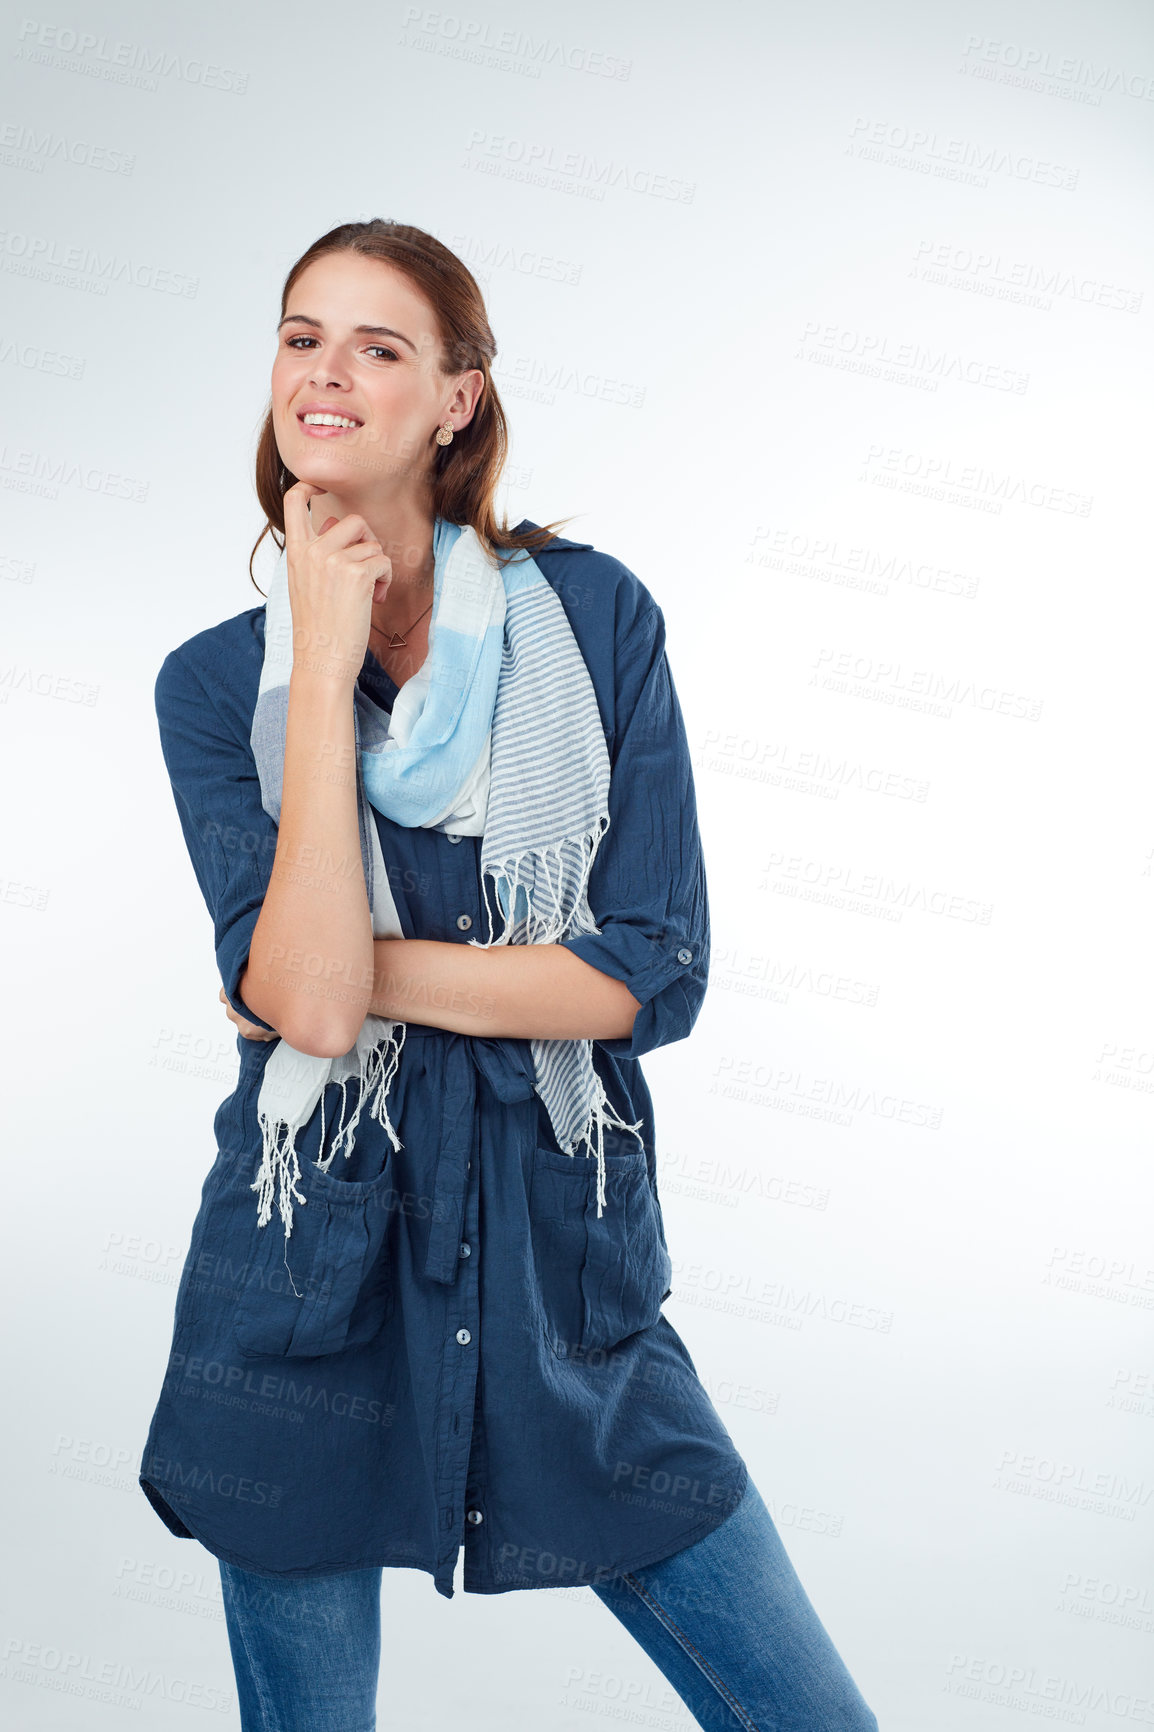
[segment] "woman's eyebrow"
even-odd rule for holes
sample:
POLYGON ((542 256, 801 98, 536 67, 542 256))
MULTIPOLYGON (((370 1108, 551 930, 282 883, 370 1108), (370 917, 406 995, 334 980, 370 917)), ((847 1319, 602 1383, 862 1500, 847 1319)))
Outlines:
MULTIPOLYGON (((363 324, 354 327, 354 334, 365 334, 395 338, 405 343, 416 353, 417 349, 415 344, 403 334, 388 327, 363 324)), ((306 315, 295 314, 284 316, 276 328, 278 333, 286 322, 302 322, 319 330, 323 329, 322 322, 306 315)))

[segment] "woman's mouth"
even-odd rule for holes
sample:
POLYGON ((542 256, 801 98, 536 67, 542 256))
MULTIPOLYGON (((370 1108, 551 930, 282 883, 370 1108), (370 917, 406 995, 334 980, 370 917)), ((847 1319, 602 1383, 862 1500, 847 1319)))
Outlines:
POLYGON ((359 430, 362 424, 353 418, 334 413, 305 412, 297 417, 298 423, 307 435, 316 438, 330 438, 337 437, 359 430))

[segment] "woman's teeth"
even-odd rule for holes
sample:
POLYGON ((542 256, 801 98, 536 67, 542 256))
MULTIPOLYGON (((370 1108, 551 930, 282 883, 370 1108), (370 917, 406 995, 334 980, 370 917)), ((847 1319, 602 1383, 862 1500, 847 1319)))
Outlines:
POLYGON ((300 418, 305 425, 316 426, 336 426, 352 429, 360 425, 360 423, 341 416, 329 414, 307 413, 300 418))

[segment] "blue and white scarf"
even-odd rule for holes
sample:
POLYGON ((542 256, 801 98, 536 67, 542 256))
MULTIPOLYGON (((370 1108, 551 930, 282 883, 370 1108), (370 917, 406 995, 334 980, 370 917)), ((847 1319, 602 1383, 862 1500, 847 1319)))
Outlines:
MULTIPOLYGON (((354 711, 361 846, 374 938, 403 937, 370 805, 399 824, 481 837, 482 884, 490 936, 474 944, 551 943, 598 930, 589 906, 586 885, 599 842, 608 826, 609 759, 593 684, 561 603, 528 551, 520 550, 502 567, 488 555, 473 529, 437 519, 433 530, 434 598, 425 663, 400 689, 390 714, 355 686, 354 711), (493 879, 503 930, 495 937, 485 877, 493 879)), ((316 1163, 327 1173, 338 1148, 348 1157, 364 1102, 398 1150, 402 1145, 387 1114, 387 1093, 400 1061, 406 1025, 369 1014, 348 1053, 333 1059, 301 1053, 281 1037, 268 1056, 258 1099, 263 1155, 256 1181, 259 1226, 268 1224, 275 1195, 287 1238, 292 1232, 293 1201, 304 1202, 296 1137, 332 1081, 341 1085, 340 1116, 328 1151, 316 1163), (359 1079, 355 1111, 346 1124, 346 1083, 359 1079)), ((533 1039, 536 1091, 545 1103, 560 1149, 574 1156, 582 1146, 598 1160, 598 1216, 605 1200, 604 1125, 641 1133, 616 1115, 593 1065, 590 1039, 533 1039)), ((265 604, 265 650, 251 737, 265 810, 279 822, 293 637, 286 554, 281 551, 265 604)))

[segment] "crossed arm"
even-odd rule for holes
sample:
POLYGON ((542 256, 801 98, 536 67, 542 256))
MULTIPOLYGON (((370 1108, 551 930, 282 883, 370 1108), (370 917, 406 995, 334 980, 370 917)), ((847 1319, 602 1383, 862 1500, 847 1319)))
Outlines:
MULTIPOLYGON (((373 981, 365 1012, 394 1020, 418 1022, 456 1032, 477 1034, 490 1038, 629 1038, 640 1003, 622 982, 595 968, 559 944, 489 948, 428 940, 385 939, 373 941, 373 981)), ((262 988, 277 981, 253 976, 251 963, 239 981, 243 999, 263 1016, 267 995, 262 988)), ((240 1016, 230 1005, 222 987, 220 996, 229 1016, 246 1038, 271 1040, 280 1034, 278 1027, 271 1033, 240 1016)), ((290 973, 277 977, 282 991, 292 990, 290 973)))

